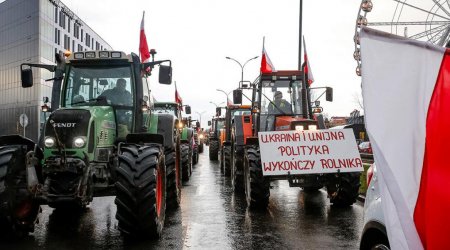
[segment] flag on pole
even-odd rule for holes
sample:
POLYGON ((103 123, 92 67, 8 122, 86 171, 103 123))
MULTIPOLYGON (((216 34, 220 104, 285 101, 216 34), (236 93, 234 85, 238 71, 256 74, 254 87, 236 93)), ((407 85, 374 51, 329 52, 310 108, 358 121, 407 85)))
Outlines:
POLYGON ((450 195, 448 183, 450 179, 450 163, 448 152, 450 137, 450 50, 427 43, 396 36, 364 27, 360 33, 362 62, 362 90, 364 103, 366 127, 373 147, 375 161, 379 175, 378 181, 381 195, 382 205, 391 249, 447 249, 450 244, 450 195))
POLYGON ((265 49, 265 44, 264 46, 265 40, 265 38, 263 38, 263 44, 262 55, 260 71, 263 74, 267 73, 271 73, 275 71, 275 68, 272 63, 265 49))
POLYGON ((179 104, 181 108, 181 110, 183 110, 183 106, 182 99, 178 92, 176 82, 175 83, 175 102, 179 104))
POLYGON ((304 36, 303 36, 304 54, 304 62, 305 64, 304 69, 306 76, 307 74, 308 81, 308 85, 310 85, 314 82, 314 78, 312 72, 309 62, 307 54, 306 45, 304 36))
POLYGON ((150 58, 150 54, 146 37, 144 27, 144 22, 145 10, 143 13, 140 30, 140 35, 139 52, 141 60, 141 62, 148 62, 150 58))

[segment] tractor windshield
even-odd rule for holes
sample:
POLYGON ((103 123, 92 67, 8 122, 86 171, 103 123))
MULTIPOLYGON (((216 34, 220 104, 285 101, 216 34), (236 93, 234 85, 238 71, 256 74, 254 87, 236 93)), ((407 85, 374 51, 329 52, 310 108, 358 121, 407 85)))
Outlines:
POLYGON ((224 128, 225 124, 225 120, 221 119, 222 120, 216 120, 216 125, 215 130, 216 132, 220 131, 220 129, 224 128))
POLYGON ((64 102, 66 107, 79 106, 93 106, 104 105, 129 107, 133 107, 134 96, 132 95, 134 86, 133 84, 131 66, 119 66, 113 67, 109 66, 105 67, 100 66, 96 67, 90 66, 80 66, 72 65, 69 70, 66 81, 64 95, 65 95, 64 102))
POLYGON ((278 81, 274 82, 268 81, 263 81, 261 84, 261 95, 259 96, 261 105, 261 111, 260 128, 264 131, 269 131, 273 130, 273 127, 275 116, 296 116, 301 115, 301 98, 300 91, 302 82, 298 81, 291 82, 289 81, 278 81))
POLYGON ((158 114, 172 114, 177 117, 178 115, 178 110, 176 105, 165 104, 163 105, 159 104, 155 104, 153 108, 153 111, 158 114))

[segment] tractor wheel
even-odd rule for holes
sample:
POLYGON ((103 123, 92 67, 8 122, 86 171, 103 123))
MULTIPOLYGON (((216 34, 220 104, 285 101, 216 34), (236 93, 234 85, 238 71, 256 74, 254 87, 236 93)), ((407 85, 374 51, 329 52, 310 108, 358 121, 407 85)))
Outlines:
POLYGON ((26 175, 26 150, 23 146, 17 145, 10 146, 4 146, 0 147, 0 236, 8 239, 9 237, 18 238, 25 236, 29 232, 33 232, 35 223, 37 223, 38 215, 41 210, 39 205, 33 198, 32 194, 28 191, 26 175))
POLYGON ((194 150, 192 160, 193 165, 196 165, 198 163, 199 157, 198 149, 196 150, 194 150))
POLYGON ((144 146, 132 144, 125 144, 120 148, 119 163, 117 170, 116 195, 115 202, 117 206, 116 218, 118 221, 119 230, 128 236, 134 238, 160 238, 164 224, 166 205, 166 176, 164 155, 159 145, 154 145, 144 146))
POLYGON ((337 176, 333 176, 334 180, 330 181, 327 187, 328 196, 330 197, 330 202, 335 206, 340 207, 344 207, 349 206, 355 203, 357 198, 359 194, 360 180, 360 172, 353 172, 351 173, 341 173, 339 177, 337 176))
POLYGON ((182 175, 182 180, 185 181, 189 181, 191 173, 192 157, 192 151, 191 151, 188 143, 185 143, 181 144, 181 155, 182 175))
POLYGON ((203 143, 200 143, 198 146, 198 151, 199 153, 203 153, 204 147, 203 143))
POLYGON ((218 159, 219 147, 219 141, 217 140, 210 140, 209 151, 209 156, 210 160, 215 161, 219 160, 218 159))
POLYGON ((261 162, 259 148, 257 147, 252 147, 246 150, 244 161, 244 168, 245 190, 247 205, 251 208, 259 209, 263 209, 267 208, 269 200, 270 192, 270 183, 263 177, 261 162))
POLYGON ((231 146, 224 146, 223 149, 223 164, 225 176, 231 176, 231 146))
POLYGON ((181 188, 182 184, 181 179, 181 168, 179 152, 179 146, 175 146, 175 150, 171 150, 165 153, 165 160, 167 175, 167 197, 166 201, 168 209, 174 209, 179 207, 181 200, 181 188))
POLYGON ((243 193, 244 191, 244 177, 243 168, 244 152, 244 148, 240 146, 235 146, 235 149, 233 153, 232 160, 231 173, 232 181, 232 185, 234 189, 235 192, 239 193, 243 193))
POLYGON ((308 187, 303 187, 303 191, 306 193, 314 193, 319 191, 322 187, 323 186, 312 186, 308 187))

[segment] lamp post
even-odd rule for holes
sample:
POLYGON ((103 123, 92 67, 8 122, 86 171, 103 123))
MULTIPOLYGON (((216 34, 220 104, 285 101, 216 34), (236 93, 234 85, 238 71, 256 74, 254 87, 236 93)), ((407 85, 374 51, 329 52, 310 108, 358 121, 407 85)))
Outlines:
POLYGON ((241 84, 243 83, 244 75, 244 68, 249 61, 253 60, 258 58, 260 56, 256 56, 249 59, 243 64, 240 63, 240 62, 233 58, 227 56, 226 59, 232 60, 239 64, 239 65, 241 68, 241 84))
POLYGON ((203 114, 207 111, 197 112, 198 111, 194 112, 199 115, 199 120, 201 126, 202 124, 202 114, 203 114))
POLYGON ((228 98, 229 94, 233 91, 228 92, 228 93, 223 90, 219 89, 216 89, 216 90, 225 94, 227 99, 226 100, 227 105, 228 105, 228 101, 229 99, 228 98))
POLYGON ((222 102, 218 104, 217 104, 214 102, 210 101, 209 103, 210 103, 214 105, 215 105, 216 108, 220 106, 220 105, 224 103, 225 102, 222 102))

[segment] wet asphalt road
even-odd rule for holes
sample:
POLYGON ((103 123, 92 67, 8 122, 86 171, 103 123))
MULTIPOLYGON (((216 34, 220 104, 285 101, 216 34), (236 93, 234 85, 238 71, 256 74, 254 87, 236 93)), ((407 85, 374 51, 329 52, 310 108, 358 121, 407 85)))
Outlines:
POLYGON ((128 242, 120 235, 115 217, 116 208, 114 202, 114 197, 95 198, 87 210, 80 215, 62 213, 45 206, 38 225, 34 233, 22 240, 12 243, 0 243, 0 249, 165 249, 358 249, 360 233, 362 229, 362 204, 358 203, 348 208, 342 209, 331 207, 325 191, 321 190, 313 194, 306 194, 299 188, 289 188, 287 181, 272 182, 270 204, 267 211, 251 211, 246 208, 245 197, 234 195, 231 185, 231 180, 221 174, 217 164, 209 161, 207 148, 200 156, 200 161, 195 167, 191 179, 182 190, 182 201, 181 208, 167 214, 162 239, 156 241, 128 242))

